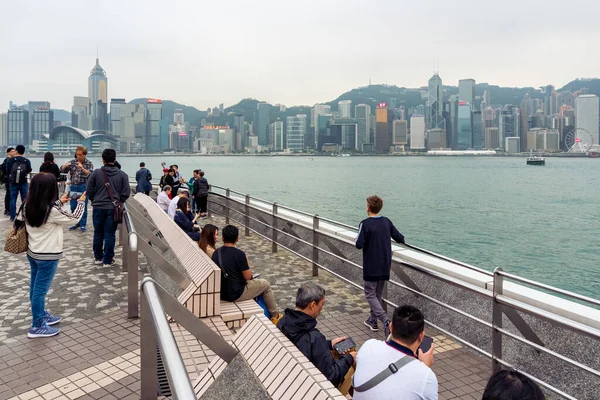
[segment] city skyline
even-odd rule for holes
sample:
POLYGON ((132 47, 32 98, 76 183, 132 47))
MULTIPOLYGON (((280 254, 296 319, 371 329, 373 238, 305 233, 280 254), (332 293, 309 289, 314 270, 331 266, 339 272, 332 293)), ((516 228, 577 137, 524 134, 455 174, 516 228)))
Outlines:
POLYGON ((0 42, 10 62, 0 64, 0 104, 24 104, 31 99, 47 99, 55 108, 69 110, 73 96, 84 96, 89 90, 79 78, 80 71, 89 69, 98 45, 102 66, 109 72, 111 83, 109 97, 124 98, 155 97, 170 99, 202 109, 221 102, 231 106, 243 98, 250 97, 273 103, 310 105, 330 100, 351 88, 366 86, 370 81, 410 88, 421 88, 435 71, 454 86, 461 79, 473 78, 477 81, 508 87, 537 87, 550 84, 560 87, 575 78, 594 77, 600 57, 591 50, 600 36, 593 17, 600 6, 580 1, 569 2, 568 7, 578 15, 578 24, 554 23, 564 18, 565 5, 556 1, 545 2, 543 7, 510 0, 498 8, 471 1, 462 1, 458 7, 442 4, 398 4, 377 0, 366 7, 360 2, 307 2, 306 7, 295 8, 290 4, 264 2, 259 13, 248 3, 216 4, 196 4, 192 2, 176 2, 140 7, 140 2, 116 3, 121 11, 114 14, 112 1, 97 9, 95 19, 86 18, 87 8, 74 0, 59 3, 19 4, 12 2, 3 6, 10 16, 0 29, 0 42), (322 60, 331 51, 347 54, 344 58, 322 60), (426 17, 429 29, 422 33, 422 22, 426 17), (58 24, 48 15, 60 18, 64 23, 58 24), (270 24, 259 23, 262 18, 269 18, 270 24), (168 15, 174 15, 178 23, 173 24, 168 15), (212 15, 218 18, 199 18, 203 15, 212 15), (295 18, 282 18, 292 12, 295 18), (410 63, 400 62, 409 56, 410 63), (400 25, 397 16, 404 16, 400 25))

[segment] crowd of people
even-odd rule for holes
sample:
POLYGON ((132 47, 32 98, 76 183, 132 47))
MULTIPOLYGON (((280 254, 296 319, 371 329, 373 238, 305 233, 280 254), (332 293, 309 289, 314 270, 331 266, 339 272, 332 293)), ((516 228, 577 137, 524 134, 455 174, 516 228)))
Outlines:
MULTIPOLYGON (((221 270, 221 299, 225 301, 257 300, 273 323, 342 394, 353 394, 354 399, 417 399, 432 400, 438 398, 438 380, 433 370, 435 345, 425 334, 425 315, 411 304, 397 307, 389 318, 382 306, 383 289, 390 276, 392 254, 390 240, 403 244, 406 240, 389 219, 380 215, 384 201, 376 195, 368 197, 366 203, 367 218, 361 221, 355 244, 363 252, 363 289, 371 313, 364 323, 371 331, 377 332, 381 321, 385 340, 369 339, 357 350, 354 342, 339 351, 337 346, 346 342, 347 337, 328 339, 317 328, 319 316, 325 305, 326 289, 314 281, 305 282, 297 289, 295 308, 288 308, 281 314, 269 281, 254 273, 248 255, 237 247, 240 232, 234 224, 221 228, 209 223, 199 226, 199 218, 207 216, 208 183, 202 170, 194 170, 192 177, 186 184, 176 164, 164 169, 156 202, 221 270), (219 247, 219 232, 222 243, 219 247)), ((113 266, 116 228, 115 209, 130 197, 129 177, 116 164, 116 151, 108 148, 102 152, 103 166, 97 170, 87 158, 87 148, 78 146, 74 159, 58 168, 51 153, 46 154, 39 173, 32 177, 30 185, 20 177, 31 172, 31 162, 24 156, 25 146, 7 149, 7 157, 0 167, 7 191, 5 215, 24 222, 28 236, 27 256, 31 273, 30 298, 32 310, 32 326, 27 334, 31 338, 55 336, 60 331, 55 326, 62 319, 45 308, 47 294, 63 254, 63 225, 85 232, 88 200, 92 206, 94 265, 113 266), (60 195, 57 183, 62 177, 61 173, 68 175, 69 190, 60 195), (16 205, 20 193, 22 204, 17 212, 16 205), (70 202, 70 210, 64 207, 70 202)), ((484 391, 483 400, 545 399, 543 392, 530 378, 516 371, 500 370, 491 377, 484 391)), ((142 162, 136 176, 136 191, 148 195, 152 189, 150 172, 142 162)))

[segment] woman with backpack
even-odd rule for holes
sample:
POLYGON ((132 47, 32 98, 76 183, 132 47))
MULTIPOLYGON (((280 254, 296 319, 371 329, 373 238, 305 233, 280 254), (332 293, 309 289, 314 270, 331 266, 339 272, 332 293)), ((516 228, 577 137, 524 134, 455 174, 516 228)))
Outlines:
POLYGON ((58 334, 60 330, 51 326, 60 322, 61 316, 52 315, 45 308, 46 295, 50 287, 57 269, 59 261, 63 256, 63 226, 71 225, 79 222, 84 212, 86 196, 85 192, 77 201, 77 205, 73 213, 63 208, 70 200, 67 193, 63 194, 59 199, 56 179, 54 175, 46 173, 36 175, 32 178, 28 196, 21 207, 19 219, 24 220, 28 238, 27 258, 29 262, 31 275, 30 292, 30 299, 33 319, 31 328, 28 334, 29 338, 49 337, 58 334))

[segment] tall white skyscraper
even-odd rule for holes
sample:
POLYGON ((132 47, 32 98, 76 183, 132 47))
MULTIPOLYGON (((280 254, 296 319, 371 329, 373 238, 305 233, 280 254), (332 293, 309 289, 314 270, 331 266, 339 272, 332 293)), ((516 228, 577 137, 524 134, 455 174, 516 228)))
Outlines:
POLYGON ((580 95, 575 100, 575 120, 576 128, 580 129, 584 129, 592 135, 595 146, 596 145, 600 144, 600 131, 599 127, 600 119, 599 98, 595 95, 590 94, 586 95, 580 95))
POLYGON ((426 130, 425 125, 425 116, 416 114, 412 115, 410 120, 411 124, 410 130, 411 134, 410 139, 410 149, 425 149, 425 134, 426 130))
POLYGON ((339 118, 350 118, 352 117, 351 112, 352 108, 352 104, 351 100, 343 100, 338 102, 338 106, 339 118))

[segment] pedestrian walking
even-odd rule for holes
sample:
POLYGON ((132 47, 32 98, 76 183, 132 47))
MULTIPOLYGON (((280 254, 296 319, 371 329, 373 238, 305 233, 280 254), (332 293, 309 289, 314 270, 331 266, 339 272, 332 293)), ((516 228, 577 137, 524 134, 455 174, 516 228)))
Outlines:
POLYGON ((140 162, 140 169, 136 173, 136 180, 137 184, 136 189, 136 193, 143 193, 149 195, 152 188, 151 179, 152 181, 152 175, 150 171, 146 167, 144 162, 140 162))

